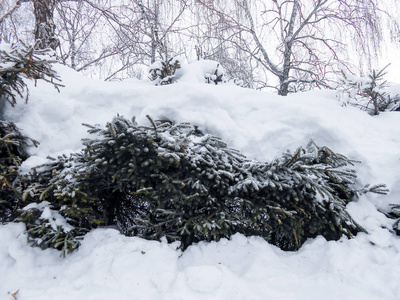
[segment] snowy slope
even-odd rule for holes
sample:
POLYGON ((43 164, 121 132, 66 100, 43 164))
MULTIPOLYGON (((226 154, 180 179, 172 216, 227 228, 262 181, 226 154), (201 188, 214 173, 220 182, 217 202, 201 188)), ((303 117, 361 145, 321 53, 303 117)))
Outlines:
POLYGON ((284 252, 257 237, 247 238, 239 234, 217 243, 193 245, 183 254, 173 245, 122 236, 114 229, 99 229, 88 234, 79 250, 65 259, 61 259, 57 251, 32 248, 26 244, 22 224, 9 224, 0 226, 0 299, 13 299, 11 294, 18 290, 17 299, 97 299, 319 299, 400 299, 400 239, 388 231, 393 223, 375 208, 388 209, 390 203, 400 203, 400 113, 384 113, 374 118, 354 107, 343 106, 343 102, 332 91, 317 91, 283 97, 229 85, 208 85, 193 80, 200 77, 187 74, 175 85, 156 87, 149 83, 133 80, 121 82, 102 82, 90 80, 62 66, 57 66, 66 87, 59 93, 50 86, 39 82, 36 87, 30 86, 31 96, 28 104, 21 103, 7 111, 7 118, 16 122, 25 134, 41 142, 40 146, 30 150, 32 157, 22 165, 25 170, 44 162, 47 157, 81 150, 81 138, 88 136, 81 123, 104 124, 118 113, 128 117, 136 116, 138 124, 148 124, 147 113, 154 119, 166 119, 197 124, 201 130, 215 134, 250 158, 268 162, 288 149, 294 150, 312 138, 319 145, 326 145, 335 151, 363 162, 357 166, 360 184, 385 182, 392 191, 387 197, 367 195, 348 206, 348 210, 357 222, 368 230, 370 234, 360 234, 352 240, 343 239, 338 242, 328 242, 321 238, 309 241, 297 252, 284 252))

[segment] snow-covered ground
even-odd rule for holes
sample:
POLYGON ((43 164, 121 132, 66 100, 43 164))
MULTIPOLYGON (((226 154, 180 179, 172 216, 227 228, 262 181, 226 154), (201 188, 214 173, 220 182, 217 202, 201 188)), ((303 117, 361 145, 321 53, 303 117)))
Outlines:
POLYGON ((331 91, 315 91, 283 97, 238 87, 232 84, 210 85, 199 82, 199 76, 186 72, 178 83, 168 86, 156 87, 147 82, 132 80, 121 82, 105 82, 90 80, 62 66, 56 66, 66 87, 59 93, 48 84, 38 82, 36 87, 30 85, 31 96, 28 104, 21 103, 6 112, 7 118, 16 122, 25 134, 41 142, 39 147, 30 149, 31 157, 23 165, 24 170, 45 162, 47 157, 81 150, 81 139, 87 136, 86 129, 81 123, 104 124, 118 113, 127 117, 135 116, 139 124, 148 124, 146 114, 155 119, 165 119, 196 124, 202 131, 213 133, 249 157, 268 162, 288 149, 292 150, 306 144, 311 137, 319 145, 325 145, 335 151, 363 162, 355 166, 359 174, 359 185, 385 183, 392 192, 387 196, 366 195, 348 205, 347 209, 356 221, 368 230, 368 234, 362 233, 351 239, 329 242, 320 237, 309 241, 297 252, 285 252, 257 237, 233 236, 230 240, 190 246, 184 253, 176 249, 177 245, 122 236, 114 229, 104 228, 95 230, 87 235, 78 251, 62 259, 57 251, 32 248, 27 244, 23 224, 9 224, 0 226, 0 299, 12 299, 14 291, 18 300, 91 299, 95 300, 126 299, 283 299, 332 300, 336 299, 389 300, 400 299, 400 238, 389 231, 393 222, 376 209, 387 210, 390 203, 400 203, 400 112, 385 113, 372 117, 356 108, 348 106, 331 91))

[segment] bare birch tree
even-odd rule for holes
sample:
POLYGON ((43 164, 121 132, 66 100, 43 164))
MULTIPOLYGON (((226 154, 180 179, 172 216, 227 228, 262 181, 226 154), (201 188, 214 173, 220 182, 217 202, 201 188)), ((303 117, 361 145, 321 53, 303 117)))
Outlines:
POLYGON ((60 41, 60 46, 58 50, 59 61, 78 71, 82 71, 99 63, 104 60, 118 54, 118 51, 109 37, 108 43, 104 43, 102 37, 106 33, 101 29, 105 22, 101 20, 101 13, 97 10, 93 8, 84 1, 62 1, 56 6, 55 11, 56 34, 60 41))
POLYGON ((153 63, 160 52, 164 52, 171 49, 169 42, 172 35, 178 36, 183 29, 176 27, 183 13, 186 9, 188 0, 127 0, 121 1, 115 5, 100 5, 98 1, 88 0, 83 0, 93 8, 100 12, 102 19, 107 25, 118 53, 115 58, 120 61, 116 64, 120 67, 105 77, 110 79, 117 75, 118 72, 126 72, 140 65, 144 66, 153 63))
POLYGON ((382 40, 381 21, 386 18, 392 25, 396 32, 399 32, 399 25, 382 7, 377 0, 280 0, 264 1, 234 0, 230 6, 243 12, 243 18, 235 18, 230 11, 218 9, 213 2, 198 0, 206 7, 221 17, 225 27, 229 24, 230 29, 233 33, 223 41, 230 42, 256 60, 271 74, 278 79, 279 83, 276 87, 279 95, 287 95, 293 86, 298 84, 329 86, 330 73, 339 71, 339 65, 348 65, 346 58, 347 42, 352 41, 360 52, 368 60, 379 47, 382 40))

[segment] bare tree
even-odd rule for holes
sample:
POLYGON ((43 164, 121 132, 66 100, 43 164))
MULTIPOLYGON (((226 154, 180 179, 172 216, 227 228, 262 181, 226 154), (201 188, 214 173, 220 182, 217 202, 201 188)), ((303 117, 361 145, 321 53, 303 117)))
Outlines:
POLYGON ((145 6, 142 0, 133 0, 134 3, 139 6, 143 19, 145 23, 149 29, 148 35, 151 41, 150 45, 151 49, 150 54, 150 63, 154 63, 156 59, 156 52, 158 48, 162 45, 162 41, 160 39, 160 6, 161 0, 154 0, 151 7, 149 2, 147 7, 145 6))
MULTIPOLYGON (((101 20, 101 13, 89 5, 84 1, 62 1, 55 7, 55 14, 56 34, 60 42, 60 47, 57 49, 59 54, 59 60, 63 63, 78 71, 82 71, 93 66, 110 57, 118 54, 120 52, 113 45, 112 38, 108 38, 109 42, 105 43, 103 37, 106 33, 101 29, 105 22, 101 20)), ((107 2, 107 0, 98 2, 107 2)))
MULTIPOLYGON (((109 67, 109 71, 101 77, 109 77, 116 74, 116 68, 121 71, 131 67, 140 60, 138 56, 143 57, 146 49, 142 45, 143 37, 141 26, 129 26, 139 17, 143 19, 141 10, 145 9, 147 14, 152 11, 145 6, 141 9, 137 6, 133 9, 133 1, 126 1, 98 0, 94 1, 84 0, 4 0, 0 9, 0 25, 2 29, 1 38, 5 38, 9 42, 17 42, 20 38, 20 32, 24 26, 20 24, 14 24, 14 16, 21 18, 19 10, 23 3, 28 3, 35 20, 34 30, 27 28, 34 34, 35 48, 40 49, 49 48, 57 50, 57 55, 60 61, 79 71, 96 68, 102 68, 103 63, 116 64, 117 68, 109 67), (123 3, 132 2, 129 6, 123 3), (123 66, 119 66, 120 62, 123 62, 123 66)), ((33 37, 28 40, 23 37, 22 42, 32 43, 33 37)), ((148 15, 147 19, 152 19, 148 15)))
POLYGON ((55 28, 53 17, 54 8, 58 0, 18 0, 14 1, 10 0, 1 3, 0 8, 0 26, 2 26, 5 20, 12 17, 13 14, 20 8, 23 3, 31 2, 33 4, 35 20, 35 28, 34 33, 36 42, 34 47, 37 49, 43 49, 50 48, 54 50, 58 45, 58 40, 55 36, 54 32, 55 28))
POLYGON ((262 1, 236 0, 230 7, 242 11, 242 15, 238 17, 226 8, 216 7, 214 2, 198 0, 206 7, 219 17, 225 28, 228 24, 231 34, 223 39, 230 42, 256 60, 271 74, 279 80, 277 90, 280 95, 287 95, 292 87, 300 84, 329 86, 329 74, 339 71, 339 65, 348 65, 346 58, 346 42, 351 39, 357 45, 360 52, 369 57, 378 49, 382 40, 381 27, 381 21, 385 16, 399 33, 399 25, 395 20, 390 18, 389 14, 382 9, 377 0, 273 0, 268 2, 262 1))
POLYGON ((167 51, 171 52, 169 38, 178 36, 183 29, 176 26, 187 7, 188 0, 171 0, 167 1, 155 0, 130 0, 122 1, 117 5, 100 5, 98 1, 88 0, 84 0, 91 6, 100 12, 103 20, 107 25, 113 40, 115 49, 118 49, 118 54, 113 59, 119 59, 117 72, 113 72, 105 77, 110 78, 114 77, 118 72, 132 70, 139 64, 144 65, 148 65, 154 62, 158 53, 167 51))
POLYGON ((7 30, 2 31, 2 38, 10 31, 17 31, 13 26, 12 17, 22 3, 30 2, 35 16, 35 36, 38 49, 49 48, 56 49, 62 62, 77 70, 90 72, 95 69, 102 74, 97 77, 109 79, 132 76, 140 66, 148 65, 155 61, 157 53, 184 54, 188 57, 196 55, 194 48, 201 49, 202 57, 219 61, 225 68, 230 76, 242 79, 247 85, 260 88, 274 86, 280 95, 286 95, 291 91, 318 86, 332 86, 332 80, 340 65, 349 67, 348 47, 353 47, 364 61, 370 61, 383 40, 382 29, 383 20, 388 20, 393 37, 400 32, 398 22, 390 17, 382 3, 376 0, 224 0, 51 0, 3 0, 0 10, 0 25, 7 23, 7 30))
POLYGON ((2 0, 0 3, 0 42, 3 41, 10 43, 15 41, 21 38, 24 39, 32 33, 27 30, 22 29, 23 25, 27 24, 31 24, 30 19, 29 12, 25 15, 18 12, 26 12, 31 10, 27 8, 26 1, 22 0, 2 0))
MULTIPOLYGON (((79 71, 97 73, 96 77, 108 79, 114 79, 118 77, 125 77, 140 73, 143 66, 147 66, 154 62, 159 54, 167 52, 171 55, 182 54, 186 49, 186 45, 181 38, 191 25, 187 22, 182 20, 191 0, 47 0, 19 0, 23 2, 30 2, 36 20, 34 33, 36 38, 37 48, 48 48, 56 49, 60 61, 79 71)), ((18 7, 16 3, 10 15, 14 13, 18 7)), ((19 27, 15 32, 20 31, 19 27)))
POLYGON ((0 23, 1 25, 4 21, 6 19, 12 15, 21 5, 24 1, 23 0, 9 1, 3 0, 5 1, 0 2, 0 23))
POLYGON ((55 35, 54 12, 55 6, 57 4, 57 0, 31 0, 33 1, 35 20, 35 41, 36 39, 35 48, 38 49, 52 48, 54 51, 59 44, 59 40, 55 35))

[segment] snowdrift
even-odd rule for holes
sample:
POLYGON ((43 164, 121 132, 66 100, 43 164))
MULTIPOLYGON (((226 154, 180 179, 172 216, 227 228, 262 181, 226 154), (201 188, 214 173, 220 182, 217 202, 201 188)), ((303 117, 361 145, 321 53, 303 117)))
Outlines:
POLYGON ((363 162, 356 165, 360 185, 367 183, 386 183, 391 192, 388 196, 367 195, 348 205, 347 209, 354 219, 369 232, 350 240, 343 238, 337 242, 328 242, 321 238, 310 240, 297 252, 284 252, 257 237, 234 236, 216 243, 192 245, 184 252, 177 250, 177 245, 126 237, 113 228, 97 229, 87 235, 78 251, 62 260, 57 251, 32 248, 27 244, 23 224, 0 225, 0 299, 12 299, 11 294, 18 290, 18 299, 162 299, 400 299, 400 240, 389 230, 393 222, 376 209, 387 212, 390 203, 400 203, 400 113, 385 113, 372 117, 356 108, 347 106, 331 91, 316 91, 296 94, 283 98, 267 93, 241 88, 231 84, 207 85, 192 77, 172 85, 156 87, 147 82, 132 80, 121 82, 101 82, 88 79, 62 66, 56 66, 65 86, 60 93, 45 83, 30 84, 30 99, 28 104, 20 103, 6 111, 6 118, 17 123, 25 135, 40 141, 39 147, 30 149, 31 156, 21 167, 25 171, 46 161, 47 157, 79 151, 82 147, 81 139, 89 136, 81 123, 104 124, 118 114, 129 118, 135 115, 139 124, 148 123, 147 114, 153 118, 195 123, 201 130, 218 136, 248 157, 267 162, 275 158, 288 149, 293 150, 312 139, 319 145, 325 145, 337 152, 363 162))

